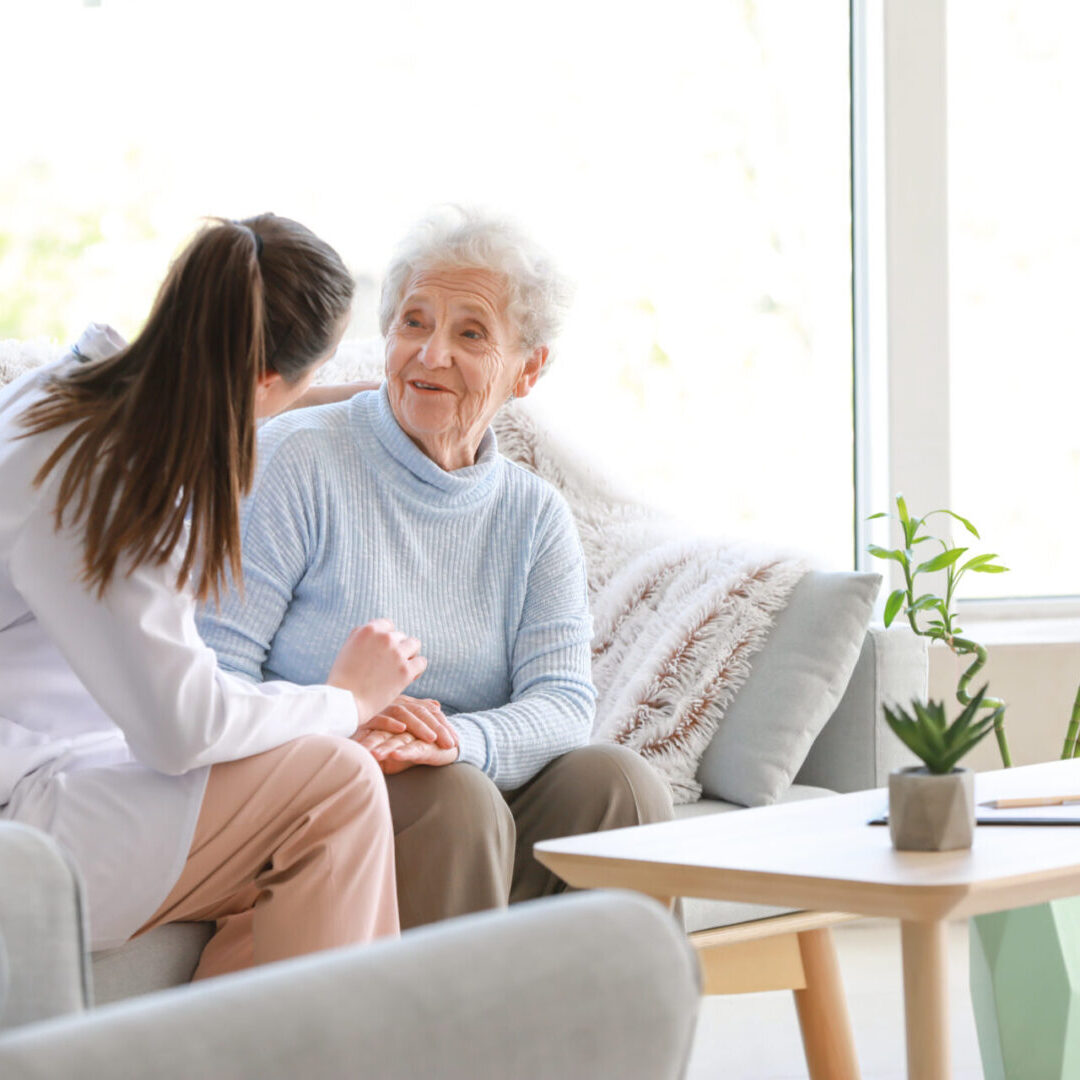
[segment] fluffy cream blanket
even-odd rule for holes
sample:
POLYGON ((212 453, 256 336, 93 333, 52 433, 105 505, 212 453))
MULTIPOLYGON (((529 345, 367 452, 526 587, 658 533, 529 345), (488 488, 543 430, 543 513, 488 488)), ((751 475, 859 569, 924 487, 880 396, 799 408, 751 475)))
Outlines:
MULTIPOLYGON (((554 485, 566 497, 577 525, 585 555, 594 625, 593 673, 599 696, 593 739, 623 744, 640 752, 669 781, 676 803, 696 802, 702 790, 695 776, 701 755, 724 720, 725 710, 749 674, 751 659, 767 639, 775 613, 782 609, 806 566, 796 555, 688 535, 676 523, 625 498, 544 428, 523 403, 504 406, 494 422, 501 452, 554 485)), ((348 343, 320 373, 320 383, 380 377, 382 356, 379 342, 348 343)), ((61 350, 48 344, 0 341, 0 385, 59 354, 61 350)))

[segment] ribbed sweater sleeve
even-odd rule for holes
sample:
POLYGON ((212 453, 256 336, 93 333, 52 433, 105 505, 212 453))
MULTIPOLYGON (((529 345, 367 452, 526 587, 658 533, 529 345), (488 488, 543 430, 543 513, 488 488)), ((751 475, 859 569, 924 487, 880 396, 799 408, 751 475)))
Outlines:
POLYGON ((562 499, 551 499, 528 575, 524 609, 511 648, 511 700, 506 705, 488 710, 459 713, 449 718, 461 738, 461 759, 482 769, 501 789, 511 789, 526 782, 555 757, 588 742, 595 711, 595 690, 591 681, 591 629, 583 554, 570 514, 562 499))
MULTIPOLYGON (((260 461, 252 492, 242 505, 241 522, 243 553, 243 589, 239 591, 231 579, 218 608, 212 600, 199 611, 198 629, 205 642, 215 650, 220 667, 254 681, 261 681, 270 646, 309 562, 322 516, 317 505, 317 478, 312 467, 313 457, 302 444, 302 435, 290 439, 287 431, 281 428, 260 443, 260 461)), ((336 652, 325 667, 327 673, 336 652)))

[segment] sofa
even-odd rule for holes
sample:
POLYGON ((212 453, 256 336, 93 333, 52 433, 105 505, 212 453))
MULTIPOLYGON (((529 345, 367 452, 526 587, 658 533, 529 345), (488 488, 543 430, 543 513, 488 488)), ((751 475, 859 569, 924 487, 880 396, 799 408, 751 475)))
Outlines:
MULTIPOLYGON (((888 631, 870 625, 880 584, 877 574, 811 569, 803 574, 770 620, 749 660, 749 671, 724 706, 722 718, 699 755, 692 787, 696 797, 676 806, 677 817, 735 812, 741 808, 883 786, 891 769, 910 762, 910 755, 883 722, 882 704, 926 696, 927 656, 925 640, 900 627, 888 631)), ((582 532, 587 561, 626 534, 628 525, 650 545, 672 544, 672 527, 645 521, 625 501, 613 500, 605 488, 584 486, 583 475, 536 433, 535 424, 515 406, 503 412, 497 427, 501 449, 563 488, 582 532), (597 506, 611 507, 608 519, 596 515, 597 506)), ((201 923, 163 926, 120 947, 92 956, 94 997, 100 1004, 177 985, 189 979, 212 928, 201 923)), ((687 899, 682 912, 688 932, 701 932, 781 915, 783 911, 759 906, 687 899)), ((376 370, 377 350, 367 346, 342 353, 322 374, 322 380, 342 381, 371 376, 376 370)), ((23 368, 58 354, 55 348, 0 341, 0 384, 23 368)), ((605 584, 593 589, 600 603, 605 584)))

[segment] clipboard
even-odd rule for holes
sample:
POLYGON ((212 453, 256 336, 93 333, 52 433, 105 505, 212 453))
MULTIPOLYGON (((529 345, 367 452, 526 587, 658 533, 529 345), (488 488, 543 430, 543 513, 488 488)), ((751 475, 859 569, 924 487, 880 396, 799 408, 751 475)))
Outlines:
MULTIPOLYGON (((1080 801, 1054 806, 997 809, 976 804, 976 824, 996 826, 1035 826, 1080 825, 1080 801)), ((876 825, 888 825, 887 807, 880 815, 870 820, 867 824, 876 825)))

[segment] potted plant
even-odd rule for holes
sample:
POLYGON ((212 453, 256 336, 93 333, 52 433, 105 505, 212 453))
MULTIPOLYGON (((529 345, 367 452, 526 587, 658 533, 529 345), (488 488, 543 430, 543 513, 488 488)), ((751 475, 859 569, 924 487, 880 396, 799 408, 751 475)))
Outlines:
MULTIPOLYGON (((889 777, 889 830, 895 846, 902 850, 948 850, 972 846, 974 831, 974 786, 971 771, 957 768, 958 762, 993 729, 1004 766, 1012 764, 1004 726, 1005 703, 988 695, 986 685, 972 698, 969 684, 987 662, 986 648, 963 634, 952 609, 959 584, 966 573, 1002 573, 1008 569, 995 562, 997 554, 970 555, 970 547, 958 546, 929 531, 928 521, 941 514, 959 521, 976 540, 979 532, 969 520, 945 508, 918 517, 911 514, 902 495, 896 496, 896 520, 900 523, 902 544, 895 549, 869 545, 872 556, 900 564, 905 584, 892 592, 887 599, 883 618, 887 628, 899 615, 905 615, 913 633, 941 642, 957 655, 973 658, 958 680, 956 697, 964 709, 954 722, 948 724, 943 703, 913 701, 913 715, 885 708, 885 719, 896 735, 923 761, 925 766, 899 770, 889 777), (921 591, 924 576, 944 574, 944 592, 921 591)), ((895 516, 879 512, 870 519, 895 516)))
POLYGON ((912 701, 912 715, 902 709, 885 707, 885 719, 892 730, 925 764, 896 770, 889 777, 889 825, 892 842, 898 850, 940 851, 969 848, 973 841, 975 820, 973 775, 970 770, 958 767, 958 762, 983 738, 995 729, 1002 707, 979 718, 987 689, 985 685, 966 705, 955 721, 947 722, 944 703, 912 701))

